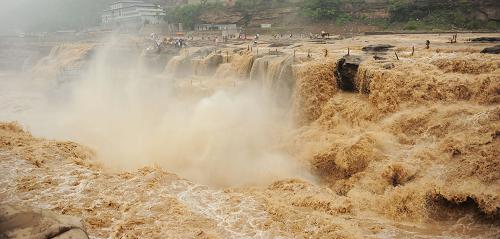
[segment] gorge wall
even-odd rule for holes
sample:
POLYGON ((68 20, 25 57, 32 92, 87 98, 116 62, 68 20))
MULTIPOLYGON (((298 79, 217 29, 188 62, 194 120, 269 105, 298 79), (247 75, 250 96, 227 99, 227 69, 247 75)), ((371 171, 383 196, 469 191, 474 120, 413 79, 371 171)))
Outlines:
MULTIPOLYGON (((274 26, 297 26, 297 23, 303 23, 307 24, 308 20, 301 16, 300 9, 304 0, 286 0, 280 4, 276 4, 270 7, 266 5, 262 4, 255 9, 238 9, 237 7, 227 8, 211 9, 204 11, 200 18, 201 22, 214 23, 233 23, 241 25, 246 25, 250 27, 257 27, 264 23, 270 23, 274 26)), ((342 0, 340 8, 341 10, 354 18, 373 19, 389 19, 390 15, 390 9, 395 6, 399 2, 406 2, 415 4, 416 6, 442 8, 447 8, 452 9, 463 3, 463 1, 453 0, 440 1, 424 0, 394 1, 386 0, 342 0)), ((493 0, 469 0, 470 8, 470 16, 466 16, 481 21, 500 21, 500 2, 493 0)))

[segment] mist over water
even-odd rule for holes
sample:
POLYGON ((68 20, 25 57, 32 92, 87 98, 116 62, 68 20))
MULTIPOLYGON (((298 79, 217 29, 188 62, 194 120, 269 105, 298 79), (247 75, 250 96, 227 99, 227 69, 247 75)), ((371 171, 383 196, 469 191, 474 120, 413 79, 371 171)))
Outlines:
MULTIPOLYGON (((335 72, 339 70, 337 62, 346 46, 355 45, 358 50, 368 42, 386 42, 396 45, 420 41, 424 35, 394 36, 361 36, 357 39, 335 40, 335 44, 321 45, 307 41, 294 57, 295 48, 279 48, 280 56, 261 48, 260 54, 235 44, 224 47, 190 47, 171 54, 142 54, 138 36, 121 35, 104 42, 58 44, 43 51, 47 57, 33 56, 34 68, 20 73, 9 67, 17 65, 5 55, 0 76, 0 198, 79 217, 85 221, 89 233, 95 238, 126 237, 151 238, 173 235, 183 238, 194 238, 200 235, 217 238, 369 238, 495 238, 498 234, 498 145, 499 111, 498 98, 500 62, 497 55, 480 54, 481 44, 470 50, 471 43, 448 44, 444 36, 430 38, 435 45, 439 38, 444 51, 436 54, 436 49, 399 52, 400 60, 376 60, 368 55, 359 66, 356 76, 349 79, 360 91, 350 92, 339 86, 335 72), (329 47, 330 57, 317 54, 322 47, 329 47), (313 57, 307 57, 307 48, 316 49, 313 57)), ((24 56, 34 51, 28 48, 24 56)))
POLYGON ((0 3, 0 35, 9 35, 34 32, 34 33, 58 31, 61 30, 80 30, 88 27, 92 27, 99 24, 100 12, 113 0, 98 0, 100 1, 76 0, 67 1, 63 0, 2 0, 0 3))
POLYGON ((204 96, 180 97, 176 83, 180 80, 169 77, 167 72, 160 76, 151 76, 138 57, 136 67, 124 66, 116 66, 123 56, 115 53, 115 42, 111 40, 103 47, 99 47, 92 59, 87 70, 81 72, 80 79, 59 84, 55 87, 48 87, 44 99, 35 103, 32 110, 23 113, 20 121, 27 126, 37 136, 75 141, 95 149, 99 160, 110 169, 132 169, 149 165, 157 165, 169 171, 200 183, 216 186, 229 186, 265 184, 280 178, 304 178, 313 179, 306 168, 278 147, 285 134, 291 127, 287 109, 278 106, 270 92, 264 92, 258 84, 249 84, 243 87, 220 89, 204 96))

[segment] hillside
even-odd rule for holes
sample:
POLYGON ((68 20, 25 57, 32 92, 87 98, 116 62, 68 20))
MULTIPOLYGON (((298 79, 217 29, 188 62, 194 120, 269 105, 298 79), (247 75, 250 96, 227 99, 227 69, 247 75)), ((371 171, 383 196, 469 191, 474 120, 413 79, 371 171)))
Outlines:
POLYGON ((252 0, 248 1, 238 1, 234 7, 212 6, 199 7, 198 11, 190 17, 190 22, 194 18, 200 23, 234 23, 248 27, 258 27, 264 23, 269 23, 276 27, 327 26, 341 28, 347 25, 359 25, 373 26, 377 28, 403 28, 407 30, 414 30, 423 29, 427 30, 436 29, 488 29, 493 30, 498 29, 500 18, 500 2, 493 0, 468 0, 464 1, 454 0, 437 1, 429 0, 283 0, 279 1, 252 0))
MULTIPOLYGON (((178 8, 173 7, 182 4, 183 0, 144 0, 161 5, 169 10, 167 19, 171 22, 181 22, 190 27, 197 23, 236 23, 241 26, 252 27, 258 27, 264 23, 270 23, 275 27, 283 27, 287 28, 309 26, 317 26, 352 30, 353 27, 366 26, 376 29, 386 28, 391 29, 403 28, 408 30, 427 29, 483 29, 498 30, 500 23, 500 1, 494 0, 445 0, 441 1, 425 0, 237 0, 235 6, 230 7, 219 5, 198 6, 188 5, 178 8)), ((79 30, 98 25, 102 11, 114 0, 28 0, 24 1, 7 0, 0 2, 0 32, 35 32, 66 30, 79 30)))

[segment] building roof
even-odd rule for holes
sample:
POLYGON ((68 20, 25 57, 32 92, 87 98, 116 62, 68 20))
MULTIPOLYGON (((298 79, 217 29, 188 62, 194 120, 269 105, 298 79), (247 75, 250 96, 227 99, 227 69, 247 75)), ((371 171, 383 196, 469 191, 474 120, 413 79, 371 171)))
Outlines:
POLYGON ((107 9, 103 11, 106 12, 115 11, 119 9, 124 9, 138 7, 151 7, 157 9, 161 9, 163 12, 163 9, 154 4, 146 3, 140 3, 132 5, 131 5, 115 9, 107 9))
POLYGON ((117 1, 110 4, 111 5, 119 3, 145 3, 144 1, 130 0, 128 1, 117 1))

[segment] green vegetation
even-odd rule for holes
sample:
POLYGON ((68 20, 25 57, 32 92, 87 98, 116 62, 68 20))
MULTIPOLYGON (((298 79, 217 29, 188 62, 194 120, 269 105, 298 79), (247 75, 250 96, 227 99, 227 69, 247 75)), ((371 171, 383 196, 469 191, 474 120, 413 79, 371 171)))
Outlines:
POLYGON ((314 20, 335 20, 341 14, 340 12, 341 0, 309 0, 304 2, 304 4, 301 9, 301 13, 305 16, 310 18, 314 20))
POLYGON ((286 0, 237 0, 235 4, 235 8, 239 11, 246 12, 253 11, 266 8, 271 8, 275 7, 280 6, 286 3, 286 0))
POLYGON ((438 29, 477 29, 485 26, 491 29, 496 29, 496 23, 488 23, 479 21, 473 17, 474 6, 469 0, 449 1, 431 1, 423 3, 422 2, 407 0, 390 0, 389 11, 390 16, 389 20, 392 24, 403 23, 406 30, 417 30, 421 29, 425 30, 438 29))
POLYGON ((199 21, 199 16, 201 12, 202 8, 202 5, 184 5, 186 6, 181 6, 176 8, 172 11, 167 12, 166 16, 166 20, 169 22, 176 23, 182 23, 184 27, 186 27, 192 29, 199 21))
MULTIPOLYGON (((185 5, 179 6, 167 12, 167 16, 165 18, 166 21, 173 23, 182 23, 185 28, 189 29, 193 29, 195 25, 200 23, 200 17, 204 12, 217 10, 221 11, 226 10, 222 3, 222 1, 217 3, 207 3, 207 1, 203 1, 202 4, 195 4, 185 5)), ((280 6, 286 4, 286 0, 237 0, 233 9, 240 12, 244 14, 246 19, 245 21, 249 21, 251 13, 254 11, 263 10, 261 9, 280 6)))
MULTIPOLYGON (((344 25, 350 22, 355 22, 385 28, 392 28, 409 30, 460 29, 482 29, 486 28, 494 30, 499 29, 499 24, 493 21, 489 22, 478 21, 473 14, 476 10, 472 0, 421 1, 411 0, 389 0, 388 10, 389 14, 389 18, 385 19, 378 18, 374 19, 360 15, 358 10, 364 8, 365 0, 304 0, 303 2, 297 3, 300 8, 299 13, 303 16, 315 22, 332 22, 338 25, 344 25)), ((170 22, 180 22, 187 28, 193 28, 195 24, 200 22, 199 16, 205 11, 209 11, 215 9, 223 11, 236 11, 242 13, 244 17, 241 24, 250 23, 253 15, 257 12, 263 10, 287 6, 288 7, 291 3, 286 0, 237 0, 234 8, 227 9, 220 4, 212 4, 186 5, 176 8, 167 13, 166 20, 170 22)))
POLYGON ((354 16, 344 12, 341 8, 343 4, 349 3, 354 5, 359 4, 363 2, 362 0, 305 0, 301 8, 301 14, 315 21, 334 21, 338 25, 343 25, 353 20, 354 16))
POLYGON ((314 21, 333 21, 338 25, 346 24, 347 22, 354 21, 370 25, 374 25, 386 28, 392 27, 399 28, 401 27, 406 30, 458 29, 477 29, 486 28, 494 30, 499 28, 498 23, 493 21, 487 22, 477 20, 474 15, 475 10, 475 5, 472 0, 459 0, 427 1, 405 0, 390 0, 388 5, 389 19, 371 19, 356 14, 356 9, 363 9, 364 0, 304 0, 300 12, 304 16, 314 21), (344 12, 350 8, 352 12, 344 12))
MULTIPOLYGON (((499 29, 499 24, 493 21, 489 22, 478 21, 473 14, 476 10, 472 0, 440 1, 393 0, 389 1, 388 9, 389 15, 389 19, 373 19, 356 14, 357 9, 362 9, 366 0, 305 0, 299 4, 300 8, 300 14, 316 22, 333 22, 339 25, 344 25, 352 21, 369 25, 378 26, 384 28, 401 28, 407 30, 462 29, 483 29, 485 28, 493 30, 499 29), (352 12, 346 12, 346 5, 350 10, 352 12)), ((166 20, 170 22, 181 23, 188 29, 192 29, 196 24, 200 22, 199 16, 205 11, 209 11, 214 9, 228 11, 220 4, 210 4, 205 2, 205 4, 191 5, 186 5, 178 7, 168 12, 166 20)), ((253 14, 262 10, 291 5, 287 0, 237 0, 235 6, 230 11, 238 11, 244 15, 243 24, 251 21, 253 14)))
POLYGON ((365 17, 367 16, 362 16, 360 19, 361 22, 367 25, 373 26, 377 26, 381 28, 385 29, 389 28, 389 22, 387 19, 379 18, 372 19, 370 18, 365 17))
MULTIPOLYGON (((206 11, 236 11, 241 13, 244 17, 240 24, 251 23, 253 16, 265 9, 272 13, 273 8, 296 6, 300 7, 299 14, 315 22, 330 22, 343 25, 349 22, 354 22, 386 28, 391 28, 411 30, 456 29, 481 29, 500 30, 500 23, 493 21, 487 22, 478 20, 476 17, 478 0, 430 0, 426 1, 408 0, 390 0, 387 8, 390 16, 386 19, 378 18, 373 19, 360 15, 363 9, 366 10, 365 0, 305 0, 293 3, 287 0, 237 0, 234 8, 227 8, 222 5, 223 0, 216 4, 211 4, 205 1, 197 5, 185 5, 169 10, 166 17, 167 21, 173 23, 183 23, 186 29, 191 29, 200 22, 200 16, 206 11)), ((59 0, 41 1, 37 0, 11 1, 7 4, 0 1, 0 28, 13 29, 19 29, 25 31, 49 31, 69 29, 82 29, 99 24, 102 12, 113 0, 59 0)), ((160 3, 165 0, 153 0, 160 3)))
POLYGON ((207 3, 206 1, 201 4, 193 4, 180 6, 175 8, 167 13, 165 19, 167 22, 176 23, 182 23, 184 27, 189 29, 193 29, 196 24, 200 23, 200 16, 204 11, 209 10, 213 10, 222 9, 223 7, 222 3, 207 3))

